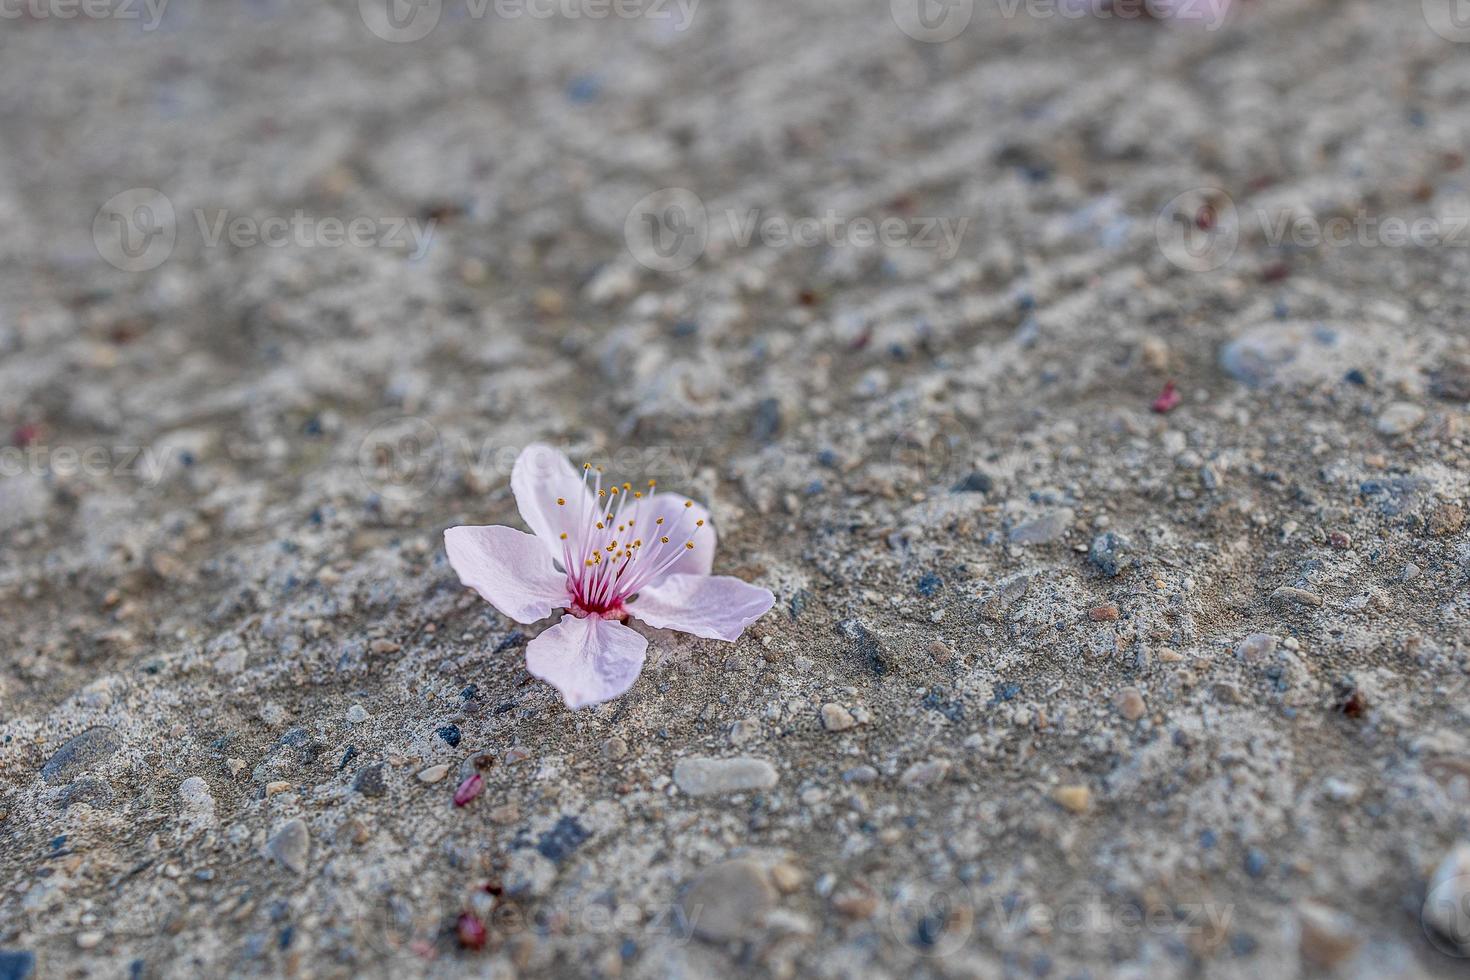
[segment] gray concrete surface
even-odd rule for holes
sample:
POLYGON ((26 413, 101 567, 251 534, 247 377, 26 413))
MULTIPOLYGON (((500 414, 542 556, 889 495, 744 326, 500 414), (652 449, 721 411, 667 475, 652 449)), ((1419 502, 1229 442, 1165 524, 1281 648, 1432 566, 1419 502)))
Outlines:
POLYGON ((1038 3, 961 3, 917 22, 903 5, 702 1, 635 8, 460 6, 403 8, 259 1, 78 8, 31 0, 0 22, 0 820, 0 977, 400 976, 797 977, 1405 977, 1462 975, 1470 788, 1467 491, 1470 52, 1445 3, 1241 2, 1223 24, 1063 13, 1038 3), (650 629, 649 667, 625 698, 576 714, 523 670, 526 630, 460 588, 441 551, 453 523, 520 523, 507 487, 511 459, 534 439, 709 502, 722 538, 715 569, 770 587, 778 606, 733 646, 650 629), (479 771, 484 792, 456 808, 455 786, 479 771))

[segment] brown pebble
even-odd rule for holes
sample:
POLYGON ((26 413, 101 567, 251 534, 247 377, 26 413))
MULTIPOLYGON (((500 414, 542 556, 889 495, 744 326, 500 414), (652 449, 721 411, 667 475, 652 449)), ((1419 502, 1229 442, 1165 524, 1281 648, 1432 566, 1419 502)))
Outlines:
POLYGON ((1128 721, 1136 721, 1143 717, 1146 712, 1146 704, 1140 691, 1134 687, 1125 687, 1117 692, 1114 698, 1114 705, 1117 711, 1128 721))
POLYGON ((953 652, 949 646, 942 641, 936 640, 929 645, 929 651, 935 662, 945 666, 953 660, 953 652))
POLYGON ((1323 969, 1330 970, 1347 960, 1363 942, 1357 925, 1350 917, 1321 903, 1308 901, 1298 907, 1298 918, 1300 933, 1299 945, 1302 956, 1311 963, 1323 969))
POLYGON ((1328 534, 1327 539, 1330 546, 1336 549, 1343 550, 1351 547, 1352 541, 1351 537, 1347 533, 1340 531, 1333 531, 1328 534))
POLYGON ((361 845, 369 839, 370 834, 365 822, 355 817, 350 817, 342 822, 335 831, 334 838, 339 845, 361 845))
POLYGON ((870 891, 865 889, 844 891, 833 896, 832 905, 838 912, 852 919, 866 919, 871 917, 877 909, 878 903, 877 897, 870 891))
POLYGON ((1119 607, 1115 604, 1109 603, 1092 607, 1088 612, 1089 619, 1095 622, 1109 622, 1118 620, 1120 615, 1119 607))
POLYGON ((1464 508, 1456 504, 1442 503, 1429 512, 1426 522, 1426 527, 1430 535, 1436 537, 1445 536, 1457 533, 1464 528, 1466 521, 1466 516, 1464 508))
POLYGON ((784 894, 792 894, 798 890, 804 879, 802 871, 796 866, 786 862, 781 862, 774 865, 770 870, 771 878, 777 889, 784 894))
POLYGON ((1053 800, 1069 811, 1075 814, 1081 814, 1087 812, 1091 806, 1091 791, 1087 786, 1074 784, 1058 787, 1052 794, 1053 800))
POLYGON ((375 639, 370 645, 371 652, 377 654, 389 654, 399 652, 401 648, 400 644, 390 640, 384 639, 375 639))

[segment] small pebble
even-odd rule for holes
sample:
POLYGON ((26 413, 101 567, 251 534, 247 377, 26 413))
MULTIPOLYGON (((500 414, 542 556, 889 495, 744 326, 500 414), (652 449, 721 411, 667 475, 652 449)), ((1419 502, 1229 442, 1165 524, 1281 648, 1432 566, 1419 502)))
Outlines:
POLYGON ((950 764, 947 760, 939 759, 929 759, 912 764, 900 775, 899 780, 900 785, 910 787, 931 785, 941 781, 946 777, 950 769, 950 764))
POLYGON ((821 719, 823 727, 830 732, 841 732, 852 728, 857 724, 852 714, 844 707, 838 704, 828 702, 821 707, 821 719))
POLYGON ((1425 526, 1428 533, 1435 537, 1442 537, 1458 533, 1466 526, 1466 513, 1463 507, 1455 504, 1443 503, 1433 508, 1427 517, 1425 526))
POLYGON ((1091 808, 1091 791, 1087 786, 1074 784, 1058 787, 1052 794, 1053 800, 1069 811, 1075 814, 1083 814, 1091 808))
POLYGON ((345 717, 348 722, 354 724, 358 724, 366 720, 369 716, 365 708, 359 704, 353 704, 347 711, 345 717))
POLYGON ((1391 436, 1402 435, 1412 430, 1422 423, 1426 415, 1425 410, 1417 405, 1407 402, 1395 402, 1386 407, 1378 417, 1375 426, 1380 434, 1391 436))
POLYGON ((1088 618, 1095 622, 1110 622, 1118 620, 1120 616, 1120 611, 1117 605, 1109 603, 1092 607, 1088 611, 1088 618))
POLYGON ((738 859, 714 865, 697 873, 681 891, 679 901, 684 921, 690 924, 696 936, 711 942, 722 943, 740 940, 754 940, 763 931, 767 914, 774 908, 778 896, 765 870, 753 861, 738 859))
POLYGON ((732 745, 741 745, 759 737, 760 733, 760 722, 754 718, 746 718, 734 721, 729 734, 729 739, 732 745))
POLYGON ((1234 652, 1238 658, 1248 663, 1256 663, 1268 657, 1275 652, 1279 640, 1273 635, 1261 633, 1254 633, 1247 636, 1236 645, 1234 652))
POLYGON ((778 890, 784 894, 792 894, 799 889, 804 880, 804 875, 798 867, 786 862, 781 862, 774 865, 771 869, 771 878, 778 890))
POLYGON ((718 758, 692 757, 678 760, 674 766, 673 779, 680 790, 692 796, 709 796, 772 789, 779 779, 777 771, 768 761, 751 757, 718 758))
POLYGON ((1316 901, 1305 901, 1298 906, 1299 944, 1303 958, 1321 969, 1332 970, 1345 961, 1356 951, 1363 941, 1361 931, 1352 918, 1330 907, 1316 901))
POLYGON ((283 867, 296 874, 303 874, 307 867, 310 845, 310 834, 305 822, 299 818, 293 818, 280 825, 272 835, 266 846, 267 854, 283 867))
POLYGON ((422 782, 428 784, 434 784, 443 780, 447 775, 449 768, 449 764, 439 764, 423 769, 417 774, 417 778, 422 782))
POLYGON ((1134 687, 1125 687, 1117 692, 1114 698, 1114 705, 1117 711, 1129 722, 1137 721, 1146 714, 1146 704, 1140 691, 1134 687))

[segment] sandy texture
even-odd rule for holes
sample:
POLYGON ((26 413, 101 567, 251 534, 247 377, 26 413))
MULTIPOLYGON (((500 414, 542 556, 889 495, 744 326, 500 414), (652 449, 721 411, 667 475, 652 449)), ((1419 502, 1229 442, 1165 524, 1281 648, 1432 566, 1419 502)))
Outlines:
POLYGON ((1219 31, 1157 21, 1040 16, 981 1, 964 31, 940 44, 908 38, 884 4, 702 2, 690 19, 480 16, 452 2, 428 37, 398 44, 373 36, 354 4, 176 3, 158 22, 26 16, 0 26, 0 435, 0 977, 400 976, 1391 977, 1458 976, 1454 901, 1470 891, 1470 823, 1466 410, 1470 392, 1470 170, 1470 46, 1435 34, 1418 2, 1249 2, 1219 31), (442 552, 447 525, 519 522, 507 485, 514 453, 535 439, 709 503, 721 538, 715 569, 770 587, 778 606, 733 646, 652 629, 644 676, 618 702, 572 714, 523 668, 530 636, 459 585, 442 552), (1272 240, 1281 220, 1427 219, 1452 241, 1394 245, 1381 225, 1329 245, 1272 240), (749 212, 778 220, 840 218, 812 244, 770 242, 749 212), (304 237, 256 244, 247 232, 301 211, 304 237), (371 239, 338 247, 324 218, 366 219, 371 239), (694 233, 650 254, 647 216, 694 233), (890 244, 863 245, 857 219, 897 221, 890 244), (483 792, 456 808, 455 787, 478 773, 483 792))

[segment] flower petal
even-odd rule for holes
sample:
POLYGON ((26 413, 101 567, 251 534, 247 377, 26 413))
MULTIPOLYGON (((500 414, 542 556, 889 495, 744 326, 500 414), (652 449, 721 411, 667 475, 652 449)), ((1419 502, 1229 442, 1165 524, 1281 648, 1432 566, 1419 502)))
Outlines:
POLYGON ((645 662, 646 638, 622 623, 590 616, 583 618, 567 615, 556 625, 544 631, 527 645, 526 668, 534 676, 556 687, 569 708, 576 708, 606 701, 625 693, 637 679, 645 662))
POLYGON ((775 602, 771 591, 733 577, 679 574, 670 576, 657 586, 645 588, 627 607, 629 613, 652 626, 677 630, 712 639, 731 641, 737 640, 745 628, 769 611, 775 602))
POLYGON ((671 536, 670 546, 682 548, 685 542, 692 542, 695 548, 686 550, 671 567, 649 584, 657 584, 675 574, 709 575, 712 568, 717 538, 708 510, 700 504, 678 494, 659 492, 641 501, 635 510, 627 513, 636 519, 635 531, 651 544, 659 534, 671 536), (705 523, 701 527, 695 523, 701 520, 705 523), (657 524, 659 517, 665 522, 661 525, 657 524))
POLYGON ((555 609, 567 606, 571 602, 566 575, 556 570, 541 544, 530 534, 506 526, 456 526, 445 530, 445 543, 450 563, 465 586, 472 588, 504 614, 519 623, 531 623, 546 617, 555 609))
POLYGON ((563 453, 545 444, 532 444, 523 449, 512 467, 511 485, 521 516, 555 560, 562 561, 564 545, 569 547, 573 555, 579 554, 582 522, 597 506, 584 486, 581 474, 576 471, 563 453), (566 543, 559 538, 562 533, 569 534, 566 543))

